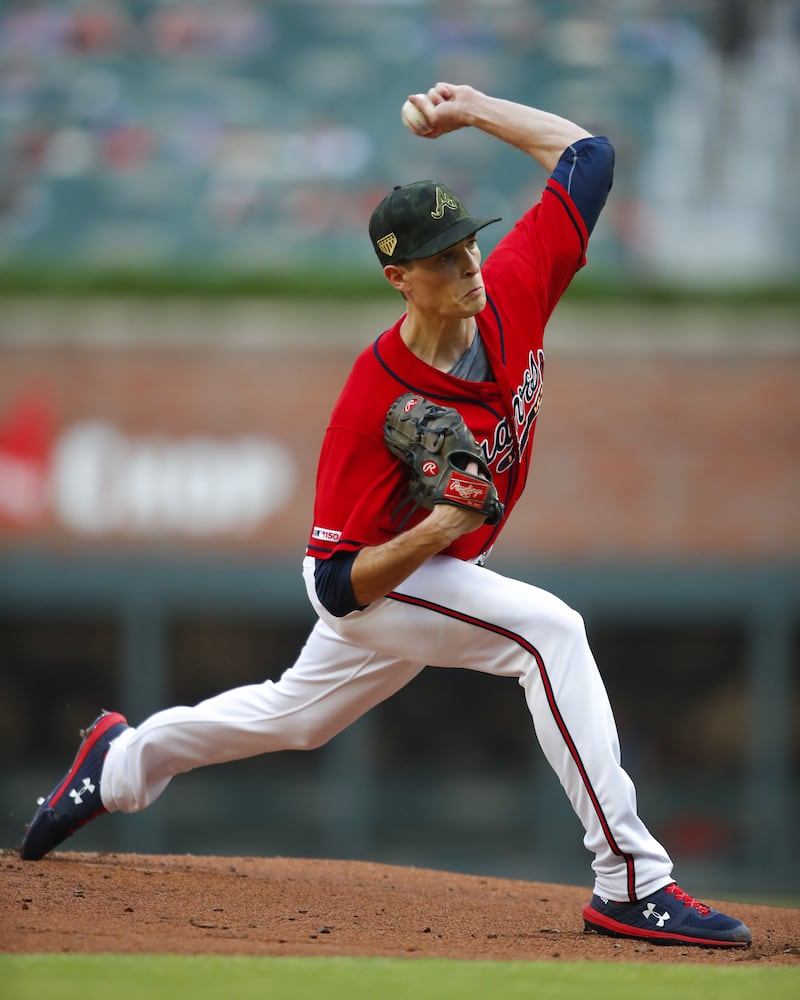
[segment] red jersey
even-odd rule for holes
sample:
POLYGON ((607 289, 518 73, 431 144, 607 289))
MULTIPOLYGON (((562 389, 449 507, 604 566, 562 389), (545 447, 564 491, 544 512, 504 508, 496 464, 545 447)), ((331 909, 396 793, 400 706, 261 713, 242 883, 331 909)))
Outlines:
MULTIPOLYGON (((358 357, 332 413, 321 450, 314 515, 307 554, 319 559, 383 543, 396 535, 407 512, 408 469, 384 445, 383 428, 388 408, 399 395, 411 391, 458 410, 484 450, 506 516, 497 526, 483 526, 458 538, 444 553, 468 561, 489 552, 525 487, 542 395, 544 364, 543 338, 546 322, 577 270, 584 265, 588 232, 582 216, 565 188, 551 175, 540 202, 530 209, 489 255, 481 269, 488 303, 476 320, 495 381, 468 382, 430 366, 412 354, 399 335, 403 316, 358 357)), ((428 512, 419 508, 403 525, 403 531, 419 522, 428 512)))

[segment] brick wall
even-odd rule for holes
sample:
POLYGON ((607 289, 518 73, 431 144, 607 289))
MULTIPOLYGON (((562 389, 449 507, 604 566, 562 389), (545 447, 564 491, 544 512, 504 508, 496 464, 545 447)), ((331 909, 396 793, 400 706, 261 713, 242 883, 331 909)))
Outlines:
POLYGON ((680 558, 791 559, 800 556, 800 364, 785 358, 702 355, 562 357, 556 354, 548 359, 534 478, 526 496, 519 541, 548 555, 571 558, 680 558))
MULTIPOLYGON (((647 352, 611 349, 601 340, 575 345, 548 351, 535 458, 528 490, 498 544, 497 553, 515 557, 525 551, 545 560, 666 559, 798 560, 800 550, 800 354, 790 350, 698 350, 696 345, 647 352)), ((5 512, 0 519, 0 545, 41 547, 176 546, 300 558, 310 525, 316 458, 327 416, 359 346, 356 335, 312 346, 287 332, 279 349, 244 340, 225 346, 207 338, 157 341, 157 335, 111 343, 7 338, 0 342, 0 450, 36 464, 46 481, 55 445, 66 430, 86 421, 101 421, 134 442, 212 440, 220 444, 255 435, 283 444, 295 465, 294 487, 283 506, 251 531, 198 534, 190 538, 122 528, 87 536, 65 526, 47 493, 41 511, 23 519, 5 512), (17 424, 39 420, 23 446, 17 424)), ((6 483, 0 466, 0 509, 6 483)))

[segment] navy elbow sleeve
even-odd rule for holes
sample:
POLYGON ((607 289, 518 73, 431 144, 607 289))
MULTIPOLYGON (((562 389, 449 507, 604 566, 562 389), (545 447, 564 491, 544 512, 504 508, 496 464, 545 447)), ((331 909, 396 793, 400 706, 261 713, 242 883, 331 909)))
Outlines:
POLYGON ((351 568, 358 551, 352 552, 335 553, 327 559, 316 559, 314 574, 315 588, 318 599, 328 612, 335 617, 343 617, 351 612, 363 608, 356 601, 351 582, 351 568))
POLYGON ((615 156, 614 148, 606 137, 598 136, 582 139, 566 148, 551 176, 566 189, 579 211, 589 234, 593 230, 612 185, 615 156))

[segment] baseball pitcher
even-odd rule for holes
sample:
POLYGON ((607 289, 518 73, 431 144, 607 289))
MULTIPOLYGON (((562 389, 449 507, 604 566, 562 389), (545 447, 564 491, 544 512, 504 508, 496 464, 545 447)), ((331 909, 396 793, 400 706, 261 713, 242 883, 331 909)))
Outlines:
POLYGON ((601 933, 688 945, 743 948, 752 938, 744 923, 696 901, 673 880, 671 858, 638 816, 633 783, 622 767, 614 717, 579 614, 549 592, 493 572, 485 565, 526 484, 543 397, 545 325, 577 270, 586 263, 587 242, 611 188, 614 154, 609 142, 552 113, 483 94, 470 86, 441 83, 408 99, 415 112, 403 112, 423 142, 469 126, 537 161, 548 176, 540 199, 511 226, 484 263, 478 234, 498 218, 474 218, 445 182, 429 179, 400 183, 374 208, 368 231, 384 277, 403 299, 404 314, 358 356, 332 412, 321 450, 313 515, 303 567, 308 597, 319 617, 297 661, 277 680, 230 690, 192 707, 169 707, 133 727, 118 713, 103 713, 89 729, 67 774, 40 804, 21 845, 22 858, 39 859, 87 821, 107 811, 137 812, 151 804, 175 776, 190 769, 273 751, 319 747, 430 665, 471 669, 516 679, 523 690, 538 740, 585 831, 584 843, 592 858, 595 891, 582 913, 587 928, 601 933))

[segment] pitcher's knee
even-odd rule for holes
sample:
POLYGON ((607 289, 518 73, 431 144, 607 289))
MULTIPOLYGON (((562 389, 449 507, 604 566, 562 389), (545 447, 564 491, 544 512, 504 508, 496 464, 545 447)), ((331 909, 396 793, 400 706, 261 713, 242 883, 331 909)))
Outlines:
POLYGON ((564 629, 569 634, 581 638, 585 637, 586 633, 585 621, 581 613, 565 604, 563 605, 564 611, 564 629))
POLYGON ((582 615, 559 598, 553 597, 544 613, 538 616, 539 622, 556 641, 564 642, 572 640, 584 641, 586 636, 585 622, 582 615))
POLYGON ((327 727, 311 725, 298 726, 289 733, 285 741, 286 749, 302 751, 308 751, 320 748, 328 742, 336 734, 327 727))

